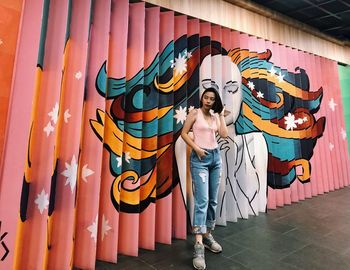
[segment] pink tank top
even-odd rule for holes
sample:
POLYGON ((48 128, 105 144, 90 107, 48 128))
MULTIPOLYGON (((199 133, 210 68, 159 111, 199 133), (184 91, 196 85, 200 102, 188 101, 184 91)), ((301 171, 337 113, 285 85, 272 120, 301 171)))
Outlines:
POLYGON ((194 138, 194 140, 195 144, 202 148, 207 149, 214 149, 218 147, 215 134, 217 132, 218 128, 216 117, 213 114, 211 117, 211 126, 209 126, 209 124, 205 119, 203 113, 201 109, 197 109, 197 116, 195 121, 192 127, 194 138))

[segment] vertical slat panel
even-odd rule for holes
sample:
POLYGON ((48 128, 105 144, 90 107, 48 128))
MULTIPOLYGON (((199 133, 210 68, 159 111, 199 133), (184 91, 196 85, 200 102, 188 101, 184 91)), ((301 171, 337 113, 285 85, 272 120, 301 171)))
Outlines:
POLYGON ((141 160, 142 136, 142 121, 143 89, 144 73, 143 69, 144 63, 144 40, 145 18, 145 3, 129 4, 129 24, 127 57, 126 70, 126 80, 129 81, 126 86, 126 102, 128 102, 125 106, 126 113, 125 122, 123 154, 123 165, 122 163, 123 172, 130 173, 136 175, 129 178, 126 174, 121 185, 127 190, 122 190, 120 196, 121 200, 126 201, 125 210, 122 204, 120 209, 119 232, 119 238, 118 249, 121 254, 136 256, 138 255, 139 237, 139 210, 140 194, 141 160), (133 112, 140 116, 136 121, 132 117, 133 112), (128 213, 130 206, 126 204, 131 204, 134 213, 128 213), (139 75, 141 79, 137 79, 139 75))
MULTIPOLYGON (((267 202, 267 177, 268 155, 268 148, 266 140, 261 132, 258 132, 254 139, 255 155, 254 160, 254 164, 255 170, 258 176, 257 181, 258 185, 257 192, 257 212, 266 212, 267 202)), ((260 91, 258 99, 260 98, 264 99, 267 94, 267 76, 268 76, 267 72, 268 60, 266 59, 261 60, 263 61, 259 61, 259 71, 258 92, 260 91), (263 96, 260 97, 262 92, 263 96)), ((267 53, 266 44, 264 40, 258 37, 256 45, 257 45, 257 53, 267 53)), ((259 100, 260 106, 260 116, 262 120, 266 120, 268 113, 268 109, 263 105, 263 101, 259 100)))
POLYGON ((40 83, 38 82, 40 86, 37 103, 36 113, 33 126, 31 133, 32 140, 29 150, 30 162, 31 164, 26 173, 31 180, 31 187, 28 199, 27 220, 23 225, 23 244, 22 249, 17 250, 19 257, 19 263, 16 267, 37 268, 46 267, 46 262, 45 251, 50 242, 49 236, 50 216, 54 209, 56 180, 57 174, 57 164, 54 159, 55 147, 55 136, 58 126, 58 121, 59 103, 62 80, 62 61, 65 65, 68 57, 67 53, 69 50, 65 45, 66 37, 69 30, 69 23, 67 25, 69 1, 51 1, 49 9, 47 32, 45 46, 45 55, 42 55, 43 59, 43 70, 40 83))
POLYGON ((336 118, 338 121, 338 129, 335 133, 335 136, 338 137, 341 158, 343 171, 343 178, 344 186, 348 186, 350 182, 349 175, 350 177, 350 166, 348 166, 349 162, 349 152, 347 151, 348 147, 348 140, 346 134, 346 127, 345 122, 347 117, 344 113, 344 108, 345 104, 343 102, 342 95, 340 87, 341 83, 341 78, 339 73, 339 69, 337 67, 337 63, 332 61, 333 78, 331 75, 331 81, 336 82, 333 84, 335 87, 336 95, 338 103, 338 109, 336 118), (338 133, 340 128, 340 134, 338 133))
MULTIPOLYGON (((318 183, 322 178, 323 173, 323 169, 321 161, 320 143, 318 140, 318 142, 314 148, 314 154, 311 160, 311 180, 312 196, 317 196, 318 194, 318 183)), ((307 66, 306 70, 309 76, 309 80, 310 86, 309 85, 310 92, 316 92, 321 86, 319 80, 317 79, 318 77, 317 73, 314 59, 314 55, 307 53, 306 57, 307 61, 307 66)), ((314 115, 317 120, 321 115, 319 111, 319 109, 314 115)), ((331 178, 332 182, 333 184, 333 178, 332 180, 331 178)), ((334 188, 334 183, 333 186, 334 188)))
POLYGON ((328 179, 324 179, 324 191, 329 193, 329 182, 332 178, 337 180, 339 184, 339 188, 343 188, 343 174, 341 166, 341 155, 337 150, 339 149, 338 136, 339 133, 336 131, 340 129, 337 122, 336 116, 338 108, 335 106, 333 111, 333 102, 339 105, 339 103, 336 97, 336 90, 333 84, 329 83, 330 76, 333 77, 332 70, 330 65, 328 65, 328 61, 324 58, 320 56, 321 72, 322 76, 321 77, 322 86, 324 87, 324 101, 323 103, 327 122, 326 128, 328 136, 328 141, 326 142, 325 149, 326 154, 329 159, 327 162, 331 162, 333 172, 328 179))
MULTIPOLYGON (((176 16, 174 23, 174 40, 175 44, 174 51, 174 56, 179 59, 184 59, 186 66, 181 70, 175 71, 174 78, 174 117, 173 121, 174 143, 174 151, 175 150, 177 142, 180 138, 180 132, 185 120, 181 114, 187 114, 187 87, 188 71, 187 73, 188 66, 187 31, 187 16, 176 16)), ((186 239, 186 211, 181 189, 179 182, 179 174, 180 172, 175 159, 173 161, 173 170, 172 213, 172 235, 177 238, 186 239)), ((185 168, 181 168, 182 172, 180 173, 185 173, 185 168)), ((184 146, 182 151, 186 150, 184 146)), ((181 154, 183 160, 183 152, 181 154)))
POLYGON ((0 93, 0 163, 0 173, 1 171, 4 160, 3 156, 6 128, 8 124, 7 121, 12 87, 12 79, 14 75, 15 59, 17 47, 17 42, 19 42, 18 35, 20 29, 21 14, 24 0, 13 0, 10 5, 3 0, 0 4, 0 14, 2 14, 2 19, 0 23, 0 34, 1 38, 0 57, 2 59, 0 63, 0 70, 2 70, 0 77, 0 89, 3 89, 0 93))
MULTIPOLYGON (((160 11, 160 7, 156 7, 152 8, 147 8, 145 15, 145 57, 144 63, 145 73, 145 86, 148 87, 148 92, 145 93, 143 102, 144 112, 145 113, 150 116, 144 117, 143 129, 146 133, 142 142, 142 150, 149 149, 153 150, 157 149, 158 112, 159 95, 154 86, 153 81, 155 76, 159 75, 159 45, 160 11)), ((142 206, 140 217, 140 225, 139 244, 141 248, 151 249, 155 250, 155 219, 156 207, 155 203, 156 195, 156 181, 157 177, 156 154, 154 154, 154 158, 150 159, 145 159, 141 166, 144 168, 141 170, 148 173, 142 176, 144 180, 141 183, 141 191, 140 189, 141 203, 145 204, 146 209, 142 210, 142 206)), ((142 158, 144 158, 144 152, 142 152, 142 158)))
MULTIPOLYGON (((192 74, 188 77, 187 88, 187 102, 188 110, 194 109, 199 107, 199 102, 200 72, 199 68, 200 58, 200 24, 198 19, 189 19, 187 24, 188 34, 188 52, 192 54, 189 61, 188 70, 188 74, 192 74)), ((193 224, 194 200, 193 195, 192 182, 189 165, 189 160, 191 148, 187 146, 183 140, 182 144, 182 148, 186 147, 186 166, 183 162, 181 166, 186 168, 186 177, 183 181, 181 178, 181 186, 185 199, 188 213, 189 217, 188 219, 189 223, 189 227, 190 231, 193 224)), ((178 164, 179 167, 179 161, 178 164)))
MULTIPOLYGON (((273 43, 272 46, 272 61, 274 64, 274 69, 276 72, 273 77, 275 92, 281 94, 280 90, 276 89, 276 83, 277 79, 275 77, 279 75, 280 70, 281 66, 281 62, 280 45, 277 43, 273 43)), ((290 204, 291 202, 290 192, 291 192, 289 187, 282 189, 276 189, 276 205, 281 207, 285 204, 290 204)), ((276 111, 276 116, 278 123, 279 127, 280 125, 280 121, 279 120, 283 118, 283 103, 282 106, 277 108, 276 111)), ((280 98, 281 97, 276 97, 276 103, 280 98)), ((281 176, 276 174, 276 178, 281 176)), ((277 178, 276 180, 276 184, 278 187, 277 178)), ((278 145, 274 146, 277 148, 276 150, 278 149, 278 145)))
MULTIPOLYGON (((221 153, 222 163, 222 175, 219 189, 217 211, 216 215, 217 217, 217 224, 226 225, 226 221, 237 221, 237 210, 235 198, 235 194, 237 191, 236 181, 234 174, 235 155, 234 137, 235 136, 234 123, 235 122, 234 115, 239 115, 234 111, 239 111, 241 105, 234 106, 234 94, 227 91, 230 89, 225 88, 225 85, 238 80, 234 76, 233 65, 237 69, 236 65, 233 63, 233 59, 228 54, 229 50, 239 48, 238 31, 234 37, 229 28, 222 28, 222 49, 221 51, 222 55, 221 66, 222 80, 221 78, 222 99, 226 111, 229 111, 229 115, 224 118, 228 129, 228 137, 225 139, 220 138, 218 142, 221 153), (235 39, 235 43, 233 42, 233 38, 235 39)), ((236 87, 240 87, 240 82, 236 82, 236 87)), ((241 94, 238 89, 237 95, 241 94)), ((239 60, 240 59, 236 59, 238 64, 239 60)))
MULTIPOLYGON (((299 106, 304 105, 302 100, 303 96, 299 97, 299 91, 303 90, 301 86, 301 80, 297 70, 295 69, 302 64, 299 60, 299 55, 297 50, 289 47, 287 47, 287 51, 286 56, 292 60, 285 63, 290 63, 290 65, 287 64, 288 71, 291 73, 292 80, 294 81, 294 92, 292 97, 295 105, 296 104, 296 100, 300 100, 300 105, 296 106, 294 105, 293 108, 295 117, 295 121, 298 121, 300 117, 296 114, 298 113, 299 106)), ((304 169, 297 165, 298 160, 302 159, 302 154, 303 150, 301 145, 301 141, 303 138, 304 134, 303 130, 299 130, 299 138, 295 140, 295 147, 294 151, 295 155, 295 164, 294 166, 295 170, 296 178, 293 184, 296 186, 297 194, 298 201, 305 200, 304 185, 299 181, 298 174, 302 175, 304 169)), ((297 129, 301 129, 299 126, 303 123, 296 122, 297 129)))
MULTIPOLYGON (((97 109, 105 110, 105 98, 99 94, 95 86, 95 82, 98 81, 98 75, 101 68, 102 68, 106 80, 107 74, 103 68, 103 64, 108 57, 108 47, 110 27, 111 9, 111 0, 106 0, 98 4, 95 2, 91 7, 91 27, 89 39, 89 43, 86 86, 85 86, 84 109, 85 110, 82 131, 81 154, 79 170, 80 171, 79 186, 77 196, 76 231, 75 236, 74 259, 74 266, 78 268, 87 269, 95 267, 96 254, 97 250, 97 242, 107 243, 107 238, 112 244, 113 234, 116 239, 115 230, 108 230, 111 226, 111 217, 107 215, 103 211, 106 227, 105 233, 98 238, 97 228, 100 194, 103 195, 101 176, 102 161, 103 153, 103 147, 91 126, 97 114, 97 109), (96 228, 96 235, 91 228, 96 228)), ((113 261, 115 261, 115 252, 112 247, 108 247, 108 251, 112 250, 113 254, 113 261)), ((106 91, 107 84, 105 79, 103 86, 106 91)), ((112 259, 100 255, 104 260, 112 259)), ((109 192, 106 199, 110 200, 109 192)), ((103 132, 102 134, 100 140, 103 140, 103 132)), ((111 38, 113 35, 113 31, 111 31, 111 38)), ((112 212, 116 211, 113 207, 112 212)))
POLYGON ((63 69, 63 82, 61 86, 60 107, 58 118, 55 149, 57 161, 57 180, 55 199, 55 208, 53 213, 49 220, 50 225, 48 229, 49 241, 46 252, 47 260, 47 268, 52 269, 63 269, 72 267, 73 261, 74 235, 77 187, 78 176, 81 174, 78 171, 78 163, 81 151, 80 142, 82 129, 83 105, 87 58, 88 41, 90 18, 90 10, 91 2, 80 0, 73 1, 70 7, 71 11, 70 34, 67 42, 69 46, 68 58, 63 69), (66 254, 61 258, 60 256, 66 254))
MULTIPOLYGON (((324 133, 322 137, 320 138, 319 143, 320 148, 321 156, 325 157, 325 158, 321 160, 321 167, 325 168, 323 171, 322 178, 319 179, 317 187, 318 189, 318 194, 324 194, 324 185, 325 179, 329 179, 333 178, 333 171, 332 160, 329 160, 329 159, 326 154, 327 154, 326 150, 328 149, 329 141, 329 130, 327 118, 326 119, 326 125, 324 133)), ((319 56, 315 56, 315 62, 316 72, 317 76, 321 76, 322 72, 322 70, 320 64, 320 58, 319 56)), ((326 116, 326 108, 327 104, 323 101, 321 104, 320 110, 320 114, 326 116)), ((323 100, 326 100, 325 95, 326 97, 326 91, 328 91, 324 89, 324 95, 323 100)), ((337 190, 339 187, 339 180, 336 179, 337 183, 337 190)), ((323 88, 322 81, 322 79, 319 82, 323 88)))
MULTIPOLYGON (((267 171, 267 181, 268 185, 267 190, 267 209, 276 209, 276 196, 277 196, 275 187, 276 185, 275 178, 274 174, 267 171)), ((267 83, 268 83, 267 87, 268 93, 274 93, 275 91, 274 86, 271 82, 274 75, 271 71, 274 70, 274 63, 273 61, 275 53, 273 49, 273 44, 271 41, 265 40, 265 47, 271 51, 271 57, 267 66, 266 65, 267 71, 267 83)), ((272 144, 268 149, 268 170, 276 171, 274 164, 269 165, 270 152, 274 151, 273 148, 276 147, 272 144)), ((271 103, 276 103, 276 94, 266 94, 266 98, 267 97, 271 103)), ((275 108, 270 108, 270 119, 276 119, 277 115, 275 108)))
POLYGON ((28 156, 26 155, 29 143, 30 131, 34 114, 32 106, 37 98, 38 90, 35 84, 38 84, 35 73, 39 77, 41 73, 41 67, 37 67, 37 62, 40 43, 40 34, 42 27, 44 1, 37 1, 33 3, 26 1, 23 5, 15 59, 11 89, 10 104, 8 111, 8 119, 3 152, 1 163, 0 180, 0 210, 1 230, 7 233, 6 244, 10 252, 1 264, 4 269, 10 269, 13 267, 16 242, 17 237, 17 248, 21 248, 22 243, 21 228, 23 222, 19 220, 18 215, 20 204, 21 188, 26 190, 30 185, 28 184, 31 179, 24 180, 23 172, 24 170, 24 163, 28 156))
MULTIPOLYGON (((299 72, 303 72, 303 69, 309 77, 308 71, 305 57, 305 53, 302 51, 298 50, 297 53, 298 61, 296 64, 296 68, 299 68, 299 72)), ((310 171, 310 178, 309 182, 303 183, 304 191, 305 198, 311 198, 311 182, 312 164, 311 157, 309 161, 310 171)), ((305 95, 305 93, 309 92, 309 81, 308 83, 309 78, 300 77, 300 81, 301 89, 302 89, 304 90, 303 95, 303 99, 305 95)), ((305 143, 300 146, 303 156, 309 155, 311 150, 311 153, 313 153, 313 146, 309 143, 305 143)), ((312 136, 312 132, 306 130, 305 134, 306 138, 310 138, 312 136)), ((302 102, 303 105, 306 105, 306 102, 302 102)), ((310 119, 307 120, 310 121, 310 119)))
MULTIPOLYGON (((172 204, 172 193, 171 195, 172 179, 173 149, 171 145, 166 152, 162 156, 159 152, 159 157, 157 161, 157 192, 156 215, 156 241, 162 243, 169 244, 171 243, 172 204)), ((173 106, 173 98, 174 80, 173 76, 174 72, 171 68, 174 67, 175 62, 173 39, 174 41, 174 12, 171 11, 167 12, 161 12, 160 17, 160 28, 159 49, 162 54, 160 58, 160 74, 165 81, 160 81, 160 83, 169 83, 169 87, 166 93, 163 93, 159 98, 159 107, 173 106), (164 73, 168 75, 163 77, 164 73), (174 65, 171 67, 171 62, 174 65)), ((158 138, 158 148, 168 143, 173 143, 173 119, 174 113, 172 108, 159 120, 158 131, 162 138, 158 138)))

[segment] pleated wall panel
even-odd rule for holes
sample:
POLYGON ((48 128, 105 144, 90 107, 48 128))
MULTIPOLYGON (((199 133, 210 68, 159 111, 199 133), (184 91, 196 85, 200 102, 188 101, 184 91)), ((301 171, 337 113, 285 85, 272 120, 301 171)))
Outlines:
POLYGON ((10 120, 1 181, 0 212, 1 230, 6 232, 6 244, 10 251, 0 267, 62 269, 74 267, 88 269, 94 268, 96 259, 117 263, 118 254, 138 256, 139 248, 154 250, 156 242, 170 244, 173 238, 184 239, 191 228, 193 211, 193 192, 189 164, 190 149, 179 136, 188 112, 199 107, 200 93, 209 86, 217 89, 229 114, 225 118, 229 132, 228 138, 217 138, 223 163, 222 176, 218 198, 217 223, 224 226, 241 218, 246 219, 263 212, 342 188, 349 185, 348 155, 338 70, 335 62, 312 54, 206 22, 138 2, 123 0, 86 1, 74 0, 65 2, 53 0, 24 5, 22 23, 12 89, 13 101, 9 111, 10 120))

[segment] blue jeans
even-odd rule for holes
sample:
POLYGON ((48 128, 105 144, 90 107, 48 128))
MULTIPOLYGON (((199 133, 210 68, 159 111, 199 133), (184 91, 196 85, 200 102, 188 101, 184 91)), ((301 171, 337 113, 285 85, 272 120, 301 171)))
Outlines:
POLYGON ((213 230, 215 227, 215 223, 218 191, 221 177, 221 162, 222 164, 219 148, 214 149, 203 149, 209 153, 200 160, 195 151, 191 151, 190 164, 193 185, 194 193, 194 206, 193 229, 193 234, 205 234, 209 230, 213 230))

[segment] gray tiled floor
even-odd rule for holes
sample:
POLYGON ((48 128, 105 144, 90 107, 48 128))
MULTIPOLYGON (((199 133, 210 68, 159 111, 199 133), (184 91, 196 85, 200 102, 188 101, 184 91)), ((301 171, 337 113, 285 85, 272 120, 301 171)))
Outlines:
MULTIPOLYGON (((251 217, 247 220, 240 220, 236 223, 229 223, 227 227, 217 227, 214 234, 223 247, 223 252, 219 254, 206 253, 207 269, 213 269, 217 270, 226 269, 284 269, 288 270, 303 269, 323 269, 328 270, 343 269, 350 270, 350 187, 342 189, 275 210, 271 210, 266 214, 261 214, 257 217, 251 217)), ((99 261, 95 264, 97 269, 192 269, 192 253, 193 237, 189 235, 188 240, 174 240, 172 245, 157 244, 155 251, 141 250, 138 257, 119 256, 117 265, 99 261)))

